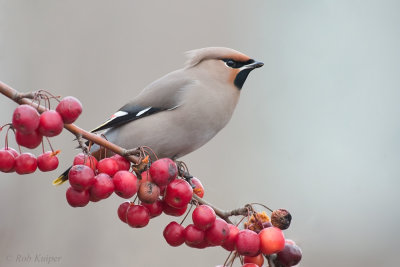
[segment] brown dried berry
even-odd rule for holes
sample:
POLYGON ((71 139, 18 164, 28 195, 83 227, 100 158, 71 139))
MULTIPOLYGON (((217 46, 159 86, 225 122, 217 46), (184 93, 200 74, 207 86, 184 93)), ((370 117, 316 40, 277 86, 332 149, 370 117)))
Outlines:
POLYGON ((143 202, 148 204, 152 204, 153 203, 159 198, 160 194, 160 188, 154 183, 147 181, 145 182, 140 184, 139 190, 138 193, 138 198, 143 202))
POLYGON ((263 225, 265 223, 270 221, 269 217, 268 216, 265 211, 262 212, 254 213, 247 222, 244 223, 245 228, 256 232, 258 233, 259 232, 264 228, 263 225))
POLYGON ((290 213, 287 210, 283 209, 280 209, 273 211, 271 215, 271 221, 272 225, 281 229, 282 230, 283 230, 287 229, 290 225, 292 217, 290 213))

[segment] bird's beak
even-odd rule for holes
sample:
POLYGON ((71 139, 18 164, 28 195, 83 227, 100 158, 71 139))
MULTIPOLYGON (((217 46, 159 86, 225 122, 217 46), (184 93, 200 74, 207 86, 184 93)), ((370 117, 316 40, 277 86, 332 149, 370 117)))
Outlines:
POLYGON ((253 69, 262 67, 264 64, 263 62, 254 61, 253 63, 246 65, 246 68, 249 69, 253 69))

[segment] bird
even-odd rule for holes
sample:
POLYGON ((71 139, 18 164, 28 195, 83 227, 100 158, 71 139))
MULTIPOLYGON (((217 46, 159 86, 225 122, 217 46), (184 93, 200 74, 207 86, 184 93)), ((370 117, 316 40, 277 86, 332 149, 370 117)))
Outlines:
MULTIPOLYGON (((123 106, 104 123, 92 130, 93 133, 102 131, 105 138, 109 141, 121 147, 128 149, 144 146, 150 147, 159 158, 169 158, 176 160, 196 150, 205 144, 224 128, 231 118, 239 99, 242 88, 250 72, 255 69, 262 67, 264 63, 257 61, 242 53, 230 48, 222 47, 206 47, 186 52, 187 60, 183 68, 171 72, 149 84, 132 100, 123 106)), ((52 184, 60 184, 68 179, 68 170, 54 180, 52 184)), ((93 156, 101 148, 95 145, 91 149, 93 156)))

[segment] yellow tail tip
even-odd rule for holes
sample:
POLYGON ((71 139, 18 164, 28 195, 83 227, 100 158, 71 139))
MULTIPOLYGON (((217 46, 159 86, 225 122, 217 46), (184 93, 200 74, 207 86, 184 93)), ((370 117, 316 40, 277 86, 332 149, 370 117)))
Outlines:
POLYGON ((58 186, 64 183, 66 180, 64 175, 62 175, 56 179, 52 182, 53 185, 58 186))

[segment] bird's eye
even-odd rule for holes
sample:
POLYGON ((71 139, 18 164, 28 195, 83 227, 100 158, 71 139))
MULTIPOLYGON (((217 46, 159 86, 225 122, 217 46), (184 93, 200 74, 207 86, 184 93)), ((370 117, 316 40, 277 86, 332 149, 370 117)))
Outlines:
POLYGON ((234 68, 236 66, 236 62, 230 59, 226 61, 226 65, 232 68, 234 68))

